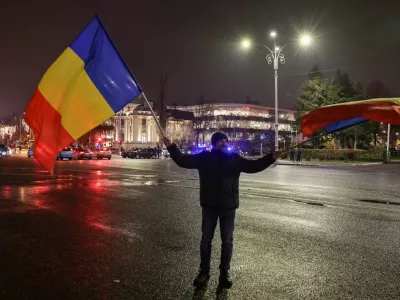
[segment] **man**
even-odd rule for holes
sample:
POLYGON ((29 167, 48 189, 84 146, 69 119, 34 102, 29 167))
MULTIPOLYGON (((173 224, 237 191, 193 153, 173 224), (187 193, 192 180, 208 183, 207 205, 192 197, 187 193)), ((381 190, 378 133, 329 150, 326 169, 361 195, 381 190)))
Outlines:
POLYGON ((293 162, 295 161, 294 156, 295 156, 295 152, 293 148, 291 148, 290 147, 289 152, 290 161, 293 162))
POLYGON ((299 147, 298 146, 297 157, 297 162, 301 162, 302 153, 302 149, 299 147))
POLYGON ((220 223, 221 237, 222 246, 221 253, 219 285, 222 288, 231 288, 232 282, 229 273, 233 247, 233 237, 235 212, 239 205, 239 177, 241 172, 250 173, 256 173, 262 171, 271 165, 282 155, 279 151, 265 156, 257 160, 248 160, 235 153, 227 153, 228 139, 226 135, 220 132, 213 134, 211 141, 213 148, 211 152, 204 151, 196 155, 185 155, 181 153, 176 145, 171 143, 167 138, 163 140, 172 158, 178 166, 190 169, 198 169, 200 180, 200 202, 202 209, 202 234, 200 250, 201 261, 199 273, 195 279, 193 285, 197 288, 201 289, 206 285, 210 277, 210 269, 211 249, 215 228, 219 218, 220 223))

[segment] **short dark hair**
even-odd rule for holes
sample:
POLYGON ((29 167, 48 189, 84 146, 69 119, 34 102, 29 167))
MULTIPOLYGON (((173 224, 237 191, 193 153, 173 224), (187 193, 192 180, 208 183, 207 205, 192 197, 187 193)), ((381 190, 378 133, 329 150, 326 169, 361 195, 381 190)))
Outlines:
POLYGON ((228 138, 224 133, 220 132, 217 132, 213 134, 211 138, 211 142, 212 146, 215 146, 217 142, 224 139, 228 140, 228 138))

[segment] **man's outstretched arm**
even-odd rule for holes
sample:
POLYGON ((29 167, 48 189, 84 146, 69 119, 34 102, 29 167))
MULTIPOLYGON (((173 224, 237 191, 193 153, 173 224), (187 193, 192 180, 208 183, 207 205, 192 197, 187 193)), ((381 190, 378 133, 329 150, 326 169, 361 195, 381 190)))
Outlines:
POLYGON ((281 152, 277 151, 277 152, 266 155, 259 159, 255 160, 251 160, 238 156, 238 162, 239 170, 240 172, 249 173, 255 173, 260 172, 264 170, 274 163, 275 163, 276 160, 282 156, 281 152))
POLYGON ((176 145, 177 144, 173 144, 166 138, 164 138, 163 141, 167 148, 171 156, 171 157, 177 165, 183 168, 192 169, 197 169, 198 167, 198 155, 190 155, 182 154, 176 145))

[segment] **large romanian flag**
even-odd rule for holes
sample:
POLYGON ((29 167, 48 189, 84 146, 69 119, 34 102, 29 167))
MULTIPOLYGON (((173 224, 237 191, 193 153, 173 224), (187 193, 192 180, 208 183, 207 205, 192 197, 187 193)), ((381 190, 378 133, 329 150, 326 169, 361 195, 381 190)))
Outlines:
POLYGON ((378 98, 380 99, 375 99, 360 101, 350 102, 326 106, 318 108, 303 116, 301 123, 301 130, 306 137, 321 129, 325 129, 329 133, 362 123, 367 120, 397 125, 400 125, 400 98, 378 98))
POLYGON ((86 133, 111 117, 141 93, 141 89, 122 59, 98 17, 96 16, 82 31, 77 37, 49 68, 41 80, 38 87, 25 112, 25 119, 27 123, 35 133, 35 157, 46 169, 53 173, 56 156, 61 150, 86 133))

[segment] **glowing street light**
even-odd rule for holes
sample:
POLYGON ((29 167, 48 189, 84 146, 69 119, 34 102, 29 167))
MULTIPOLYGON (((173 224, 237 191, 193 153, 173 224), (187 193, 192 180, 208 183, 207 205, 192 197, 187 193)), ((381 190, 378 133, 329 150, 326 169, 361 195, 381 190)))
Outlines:
POLYGON ((312 40, 310 36, 308 35, 303 35, 300 39, 300 44, 303 46, 307 46, 311 44, 312 40))
POLYGON ((241 42, 243 43, 241 43, 243 48, 246 49, 250 48, 251 44, 250 40, 246 39, 241 42))
MULTIPOLYGON (((275 151, 279 150, 279 144, 278 123, 279 119, 278 110, 278 69, 279 63, 284 64, 285 60, 284 54, 282 52, 286 45, 284 45, 281 47, 276 46, 276 42, 275 40, 277 36, 277 32, 273 30, 270 34, 274 41, 274 45, 273 50, 265 45, 257 43, 254 43, 265 48, 270 52, 266 55, 266 59, 269 64, 273 64, 274 69, 275 85, 275 122, 274 126, 275 130, 275 151)), ((304 35, 300 37, 299 42, 301 46, 309 46, 312 42, 312 38, 308 35, 304 35)), ((252 44, 250 40, 246 39, 241 42, 243 48, 248 49, 252 44)))

